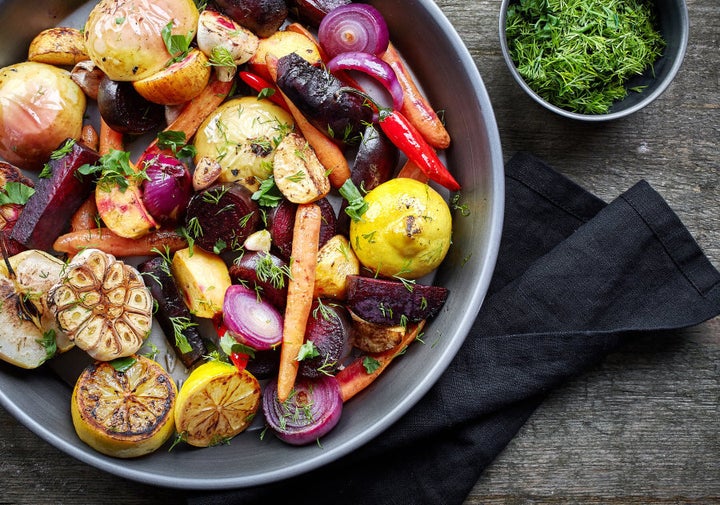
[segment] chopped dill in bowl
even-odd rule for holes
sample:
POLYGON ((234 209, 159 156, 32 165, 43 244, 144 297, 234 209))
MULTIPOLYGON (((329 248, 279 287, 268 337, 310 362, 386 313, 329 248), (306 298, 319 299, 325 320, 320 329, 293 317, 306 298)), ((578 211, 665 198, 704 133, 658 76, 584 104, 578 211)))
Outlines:
POLYGON ((624 98, 628 94, 627 84, 629 79, 648 70, 662 53, 665 43, 658 29, 651 2, 643 0, 520 0, 508 6, 506 22, 506 36, 510 55, 518 71, 529 87, 542 98, 558 107, 581 114, 603 114, 608 112, 613 103, 624 98))

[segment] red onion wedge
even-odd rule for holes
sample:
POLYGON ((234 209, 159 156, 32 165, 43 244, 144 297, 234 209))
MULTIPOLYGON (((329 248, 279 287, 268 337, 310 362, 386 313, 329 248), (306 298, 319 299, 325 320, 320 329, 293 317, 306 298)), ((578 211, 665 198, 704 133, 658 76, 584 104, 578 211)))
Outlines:
POLYGON ((268 350, 281 343, 283 330, 283 318, 279 311, 270 303, 258 297, 256 292, 241 285, 231 285, 226 292, 223 305, 223 322, 229 333, 239 342, 257 350, 268 350))
POLYGON ((377 80, 391 95, 394 109, 399 111, 403 103, 403 90, 393 69, 387 63, 376 56, 365 52, 346 52, 338 55, 331 59, 327 64, 327 69, 331 72, 335 72, 339 70, 353 70, 361 72, 377 80))
POLYGON ((263 395, 263 409, 266 421, 269 426, 280 440, 292 445, 303 445, 314 442, 332 430, 340 419, 343 405, 337 380, 332 376, 323 376, 317 379, 301 379, 296 382, 292 395, 283 403, 279 402, 277 395, 277 380, 268 383, 263 395))
POLYGON ((389 33, 387 25, 381 13, 371 5, 354 3, 337 7, 329 12, 322 20, 318 29, 318 40, 328 57, 331 58, 340 53, 352 51, 361 51, 377 55, 381 54, 387 49, 389 41, 389 33))
POLYGON ((143 184, 143 202, 151 216, 162 224, 171 225, 179 221, 183 215, 192 195, 192 177, 183 162, 172 156, 160 154, 146 162, 144 168, 148 178, 143 184))

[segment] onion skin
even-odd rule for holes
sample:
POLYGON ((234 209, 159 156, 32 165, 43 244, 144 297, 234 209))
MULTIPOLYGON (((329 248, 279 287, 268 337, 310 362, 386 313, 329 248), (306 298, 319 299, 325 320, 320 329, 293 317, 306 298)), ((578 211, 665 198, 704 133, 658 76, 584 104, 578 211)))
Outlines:
POLYGON ((263 411, 267 423, 279 439, 289 444, 298 446, 312 443, 328 433, 336 426, 341 417, 343 404, 338 381, 332 376, 323 376, 315 380, 301 379, 296 382, 293 392, 286 402, 280 403, 277 396, 277 380, 268 383, 263 395, 263 411))
POLYGON ((149 180, 143 181, 143 202, 150 213, 161 225, 172 225, 176 223, 182 218, 193 193, 192 177, 184 164, 179 159, 162 154, 146 163, 145 170, 149 180))
POLYGON ((272 304, 258 298, 256 292, 241 285, 231 285, 225 292, 223 307, 223 322, 229 333, 239 342, 255 349, 263 351, 272 349, 281 343, 283 331, 283 319, 281 314, 272 304))

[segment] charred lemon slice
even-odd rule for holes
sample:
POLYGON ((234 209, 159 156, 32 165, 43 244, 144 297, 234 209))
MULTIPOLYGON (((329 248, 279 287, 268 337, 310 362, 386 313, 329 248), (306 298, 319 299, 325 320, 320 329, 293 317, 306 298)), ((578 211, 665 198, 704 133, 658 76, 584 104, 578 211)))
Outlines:
POLYGON ((176 430, 188 444, 198 447, 205 447, 221 443, 237 435, 248 427, 259 407, 261 395, 260 385, 255 377, 247 371, 240 371, 233 365, 219 361, 209 361, 194 369, 180 389, 175 412, 175 420, 176 430))
POLYGON ((153 452, 166 442, 174 433, 174 407, 177 395, 176 386, 171 376, 156 362, 142 356, 133 356, 134 362, 129 368, 119 371, 110 363, 98 361, 86 367, 76 382, 71 399, 71 412, 74 427, 80 439, 101 453, 118 458, 132 458, 153 452))
POLYGON ((133 267, 118 260, 113 256, 97 249, 86 249, 75 256, 67 266, 58 284, 51 288, 49 295, 59 326, 77 346, 97 360, 106 361, 131 355, 138 351, 149 334, 152 326, 153 299, 138 271, 133 267))

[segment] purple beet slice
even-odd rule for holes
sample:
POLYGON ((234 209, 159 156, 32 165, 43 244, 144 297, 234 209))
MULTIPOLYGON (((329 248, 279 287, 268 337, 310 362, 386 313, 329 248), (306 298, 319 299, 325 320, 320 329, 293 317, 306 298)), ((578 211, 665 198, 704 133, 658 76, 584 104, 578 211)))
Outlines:
POLYGON ((80 175, 76 170, 85 164, 92 165, 98 161, 99 153, 71 139, 62 144, 64 154, 56 159, 51 159, 48 164, 51 174, 49 178, 40 178, 35 185, 35 193, 30 197, 13 228, 10 238, 31 249, 50 250, 54 242, 65 230, 72 216, 80 206, 90 195, 95 185, 93 177, 80 175))
POLYGON ((375 324, 388 325, 401 325, 405 323, 412 323, 431 318, 437 315, 447 299, 449 292, 447 288, 441 286, 423 285, 415 283, 404 283, 400 281, 359 276, 347 276, 347 307, 355 314, 364 320, 375 324))

